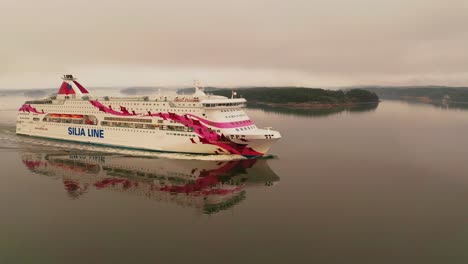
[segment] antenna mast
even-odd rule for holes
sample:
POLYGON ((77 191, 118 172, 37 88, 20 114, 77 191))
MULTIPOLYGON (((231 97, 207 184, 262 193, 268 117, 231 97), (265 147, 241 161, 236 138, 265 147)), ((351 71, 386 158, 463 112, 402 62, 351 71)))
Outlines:
POLYGON ((205 94, 202 86, 200 86, 200 82, 198 80, 194 80, 195 94, 193 95, 198 96, 206 96, 206 94, 205 94))

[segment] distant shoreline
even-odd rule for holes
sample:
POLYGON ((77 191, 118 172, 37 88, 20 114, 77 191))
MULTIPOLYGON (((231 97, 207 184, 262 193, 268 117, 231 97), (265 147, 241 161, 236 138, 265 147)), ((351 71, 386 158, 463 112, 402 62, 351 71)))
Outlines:
POLYGON ((453 103, 468 103, 468 87, 435 87, 431 86, 425 87, 410 87, 372 87, 362 88, 368 91, 373 92, 377 94, 379 98, 389 100, 401 100, 411 102, 417 102, 430 104, 453 103))
POLYGON ((347 107, 354 107, 362 105, 372 105, 377 104, 381 101, 371 102, 357 102, 335 103, 321 103, 317 102, 297 103, 290 102, 288 103, 271 103, 259 101, 249 101, 247 105, 252 105, 260 107, 262 106, 273 107, 277 107, 293 109, 309 110, 318 109, 327 109, 347 107))

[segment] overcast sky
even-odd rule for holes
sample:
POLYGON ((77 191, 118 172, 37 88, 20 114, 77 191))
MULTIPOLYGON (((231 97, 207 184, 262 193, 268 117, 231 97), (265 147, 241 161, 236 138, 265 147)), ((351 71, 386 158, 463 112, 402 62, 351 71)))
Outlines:
POLYGON ((321 87, 382 84, 389 85, 414 85, 431 84, 468 86, 468 0, 234 0, 72 0, 0 0, 0 89, 50 87, 58 86, 60 74, 73 73, 87 86, 180 85, 188 87, 196 78, 206 85, 287 85, 321 87))

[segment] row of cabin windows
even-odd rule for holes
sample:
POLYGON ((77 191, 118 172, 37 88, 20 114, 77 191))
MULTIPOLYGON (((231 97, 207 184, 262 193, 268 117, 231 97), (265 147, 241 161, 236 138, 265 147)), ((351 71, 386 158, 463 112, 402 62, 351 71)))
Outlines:
POLYGON ((236 128, 236 131, 245 131, 254 129, 258 128, 254 125, 250 126, 238 128, 236 128))
POLYGON ((178 131, 189 132, 193 132, 193 128, 189 127, 181 126, 163 125, 153 124, 130 123, 122 122, 114 122, 102 121, 100 126, 119 127, 131 128, 144 129, 151 129, 155 130, 156 129, 163 130, 178 131))
MULTIPOLYGON (((152 103, 154 104, 148 103, 144 103, 141 105, 146 105, 150 106, 151 105, 155 106, 159 106, 159 104, 152 103)), ((137 104, 135 102, 133 105, 139 105, 141 104, 137 104)), ((165 106, 165 104, 162 104, 162 106, 165 106)), ((131 103, 129 104, 132 105, 131 103)))
POLYGON ((203 106, 206 107, 210 107, 227 106, 242 106, 245 104, 243 103, 222 103, 214 104, 204 103, 203 106))
MULTIPOLYGON (((166 112, 170 111, 179 112, 194 112, 192 113, 198 112, 198 110, 192 109, 166 109, 138 108, 129 108, 126 110, 131 111, 151 111, 166 112)), ((93 107, 65 107, 68 109, 74 109, 79 111, 83 111, 83 113, 90 113, 82 110, 85 108, 89 108, 94 110, 94 112, 98 112, 99 111, 97 108, 93 107)), ((111 106, 113 110, 119 110, 121 106, 117 105, 108 105, 107 107, 111 106)))
POLYGON ((191 134, 193 135, 189 134, 185 134, 173 133, 167 133, 167 135, 180 136, 192 137, 195 135, 191 134))
MULTIPOLYGON (((198 106, 195 104, 191 104, 180 103, 176 104, 180 107, 180 106, 187 107, 194 107, 198 106)), ((159 106, 159 104, 153 103, 144 103, 141 105, 148 106, 159 106)), ((165 106, 165 104, 162 104, 162 106, 165 106)))
POLYGON ((145 119, 129 118, 111 117, 104 117, 104 120, 109 121, 118 121, 133 122, 137 122, 150 123, 153 121, 150 119, 145 119))
POLYGON ((233 118, 246 116, 246 114, 238 114, 238 115, 224 116, 227 118, 233 118))
MULTIPOLYGON (((141 108, 131 108, 127 110, 133 111, 134 110, 139 111, 137 110, 144 111, 142 110, 151 111, 160 111, 165 112, 169 111, 186 112, 197 112, 197 110, 193 109, 161 109, 141 108)), ((88 109, 92 109, 98 111, 98 109, 93 106, 86 106, 74 107, 58 105, 54 105, 54 106, 62 109, 62 108, 73 109, 82 110, 87 108, 88 109)), ((112 108, 120 108, 120 105, 109 105, 107 106, 112 106, 112 108)))
POLYGON ((231 122, 229 123, 235 125, 246 124, 251 123, 251 120, 243 120, 241 121, 237 121, 231 122))
POLYGON ((247 136, 243 135, 229 135, 231 136, 227 136, 233 139, 236 138, 237 139, 241 138, 245 138, 247 136))
MULTIPOLYGON (((125 105, 130 105, 139 106, 143 105, 144 106, 166 106, 166 104, 165 103, 161 104, 157 103, 131 103, 125 102, 125 105)), ((68 104, 78 104, 80 105, 88 102, 80 101, 67 101, 68 104)), ((177 105, 182 106, 190 106, 194 107, 198 105, 195 104, 186 104, 184 103, 180 104, 180 103, 177 105)), ((116 104, 118 104, 117 102, 116 104)))
MULTIPOLYGON (((153 103, 136 103, 120 102, 117 103, 117 102, 113 104, 119 104, 124 103, 126 105, 130 105, 139 106, 143 105, 148 106, 159 106, 161 105, 158 103, 159 104, 153 103)), ((80 105, 84 103, 88 104, 88 101, 85 102, 81 101, 76 101, 78 102, 72 101, 67 101, 67 104, 78 104, 80 105)), ((166 106, 166 104, 164 102, 161 106, 166 106)), ((192 105, 195 106, 195 104, 192 105)), ((108 100, 107 102, 109 102, 108 100)))
POLYGON ((154 134, 156 133, 155 130, 143 129, 136 129, 128 128, 130 129, 120 128, 115 128, 109 127, 111 128, 106 128, 106 130, 119 131, 137 132, 146 133, 150 133, 154 134))
POLYGON ((225 109, 221 110, 221 112, 239 112, 239 110, 235 109, 225 109))

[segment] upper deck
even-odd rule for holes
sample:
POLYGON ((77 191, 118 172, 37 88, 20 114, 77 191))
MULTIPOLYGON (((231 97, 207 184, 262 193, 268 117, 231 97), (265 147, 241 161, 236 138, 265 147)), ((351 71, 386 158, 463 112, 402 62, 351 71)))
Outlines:
POLYGON ((62 79, 64 80, 57 95, 41 100, 34 100, 26 101, 25 104, 37 104, 42 105, 46 104, 51 105, 66 105, 66 102, 78 102, 99 101, 106 104, 111 104, 115 103, 142 106, 153 105, 150 103, 165 103, 172 108, 185 108, 190 107, 211 109, 209 110, 232 108, 238 108, 245 107, 247 101, 243 98, 228 98, 224 96, 206 94, 201 87, 196 87, 195 93, 190 95, 165 94, 156 96, 139 96, 125 97, 103 96, 95 96, 87 91, 82 85, 78 83, 74 77, 70 75, 65 75, 62 79))

